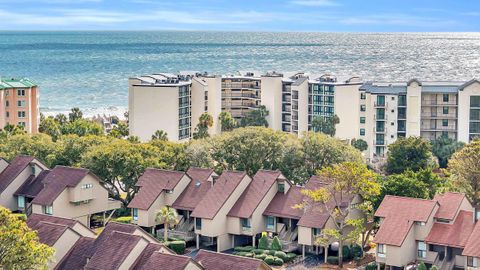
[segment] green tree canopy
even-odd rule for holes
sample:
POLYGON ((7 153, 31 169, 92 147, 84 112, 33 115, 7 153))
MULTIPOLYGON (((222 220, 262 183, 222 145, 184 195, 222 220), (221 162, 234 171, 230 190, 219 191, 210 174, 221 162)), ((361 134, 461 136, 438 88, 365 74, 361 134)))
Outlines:
POLYGON ((432 151, 433 155, 437 157, 439 162, 439 166, 442 168, 446 168, 448 164, 449 159, 451 158, 454 153, 464 147, 465 144, 463 142, 459 142, 447 136, 441 136, 441 137, 431 142, 432 146, 432 151))
POLYGON ((69 114, 69 121, 72 122, 76 121, 83 118, 83 114, 81 110, 77 107, 73 108, 72 108, 70 113, 69 114))
POLYGON ((55 144, 49 135, 39 133, 34 135, 26 134, 14 135, 8 138, 0 140, 0 156, 4 157, 5 159, 10 160, 19 155, 28 155, 33 156, 44 162, 49 166, 52 165, 52 161, 54 160, 55 144))
POLYGON ((213 117, 207 113, 203 113, 199 118, 199 122, 197 125, 193 134, 193 138, 196 139, 200 139, 204 138, 209 137, 208 129, 213 125, 213 117))
POLYGON ((222 111, 219 115, 219 120, 221 127, 222 132, 234 130, 233 129, 237 126, 237 122, 236 121, 229 112, 225 111, 222 111))
POLYGON ((368 144, 365 140, 361 139, 354 139, 351 141, 351 145, 355 148, 362 152, 368 149, 368 144))
POLYGON ((56 121, 54 117, 50 116, 40 120, 39 128, 39 132, 42 133, 49 134, 47 135, 51 136, 54 141, 58 139, 58 137, 62 135, 61 134, 60 124, 56 121))
POLYGON ((453 175, 453 183, 455 187, 464 192, 471 201, 474 206, 480 206, 480 140, 476 139, 454 154, 449 163, 449 167, 453 175))
POLYGON ((152 136, 152 140, 157 140, 168 141, 168 135, 165 131, 161 130, 157 130, 157 132, 156 130, 152 136))
POLYGON ((268 127, 268 122, 266 118, 269 114, 269 112, 265 106, 263 105, 262 105, 255 109, 254 109, 247 114, 241 121, 241 125, 242 127, 253 126, 261 126, 268 127))
POLYGON ((336 115, 332 116, 334 117, 316 116, 314 117, 312 121, 312 128, 314 132, 319 132, 332 136, 334 136, 336 132, 336 125, 340 123, 340 118, 336 115))
POLYGON ((44 244, 40 243, 36 232, 30 229, 23 220, 19 219, 16 215, 12 214, 9 210, 0 206, 0 269, 48 269, 48 263, 53 259, 54 249, 44 244))
POLYGON ((391 174, 401 173, 407 170, 418 171, 418 170, 427 168, 431 164, 431 160, 432 156, 430 143, 424 139, 419 137, 412 137, 402 138, 402 137, 397 139, 395 143, 388 145, 387 172, 391 174))
POLYGON ((168 229, 173 227, 173 226, 177 224, 178 215, 175 209, 168 206, 165 206, 158 210, 156 214, 155 221, 161 224, 163 223, 164 225, 164 242, 168 242, 168 229))

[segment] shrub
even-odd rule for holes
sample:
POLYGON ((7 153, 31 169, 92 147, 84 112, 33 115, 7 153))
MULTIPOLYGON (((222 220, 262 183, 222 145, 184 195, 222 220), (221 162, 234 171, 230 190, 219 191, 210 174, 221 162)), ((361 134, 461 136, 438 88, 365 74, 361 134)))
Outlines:
POLYGON ((168 242, 167 247, 168 247, 174 251, 175 253, 180 254, 184 254, 186 246, 186 245, 185 241, 171 241, 173 242, 168 242))
POLYGON ((274 256, 274 255, 276 251, 274 250, 265 250, 265 252, 264 253, 268 255, 274 256))
POLYGON ((357 244, 353 244, 355 245, 352 245, 351 250, 351 256, 355 258, 361 258, 363 255, 363 250, 361 246, 357 244))
POLYGON ((276 235, 273 239, 271 249, 272 247, 272 250, 280 251, 282 250, 282 246, 278 237, 276 235))
POLYGON ((287 258, 287 254, 284 252, 280 251, 276 251, 274 254, 274 256, 280 258, 285 261, 287 258))
POLYGON ((27 220, 27 216, 25 214, 21 213, 12 213, 12 215, 23 221, 26 221, 27 220))
POLYGON ((250 252, 254 249, 253 248, 252 246, 247 246, 241 247, 243 246, 238 246, 234 248, 234 251, 243 252, 250 252))
POLYGON ((254 249, 251 251, 257 255, 262 254, 266 251, 263 249, 254 249))
POLYGON ((284 264, 284 260, 280 258, 276 257, 274 258, 274 262, 273 264, 278 266, 282 266, 284 264))
POLYGON ((268 256, 265 254, 258 254, 260 255, 255 255, 254 258, 262 260, 263 260, 268 256))
POLYGON ((265 233, 264 235, 262 232, 262 236, 259 240, 258 249, 265 249, 263 250, 269 249, 269 243, 268 238, 265 233))
POLYGON ((338 264, 338 257, 336 256, 328 256, 327 258, 327 262, 330 264, 336 264, 334 265, 338 264))
POLYGON ((287 262, 291 261, 297 257, 297 254, 293 253, 288 253, 286 254, 287 258, 286 262, 287 262))
POLYGON ((273 258, 275 257, 268 255, 270 256, 266 256, 266 259, 265 257, 264 262, 268 264, 268 265, 272 265, 273 264, 275 259, 273 258))
POLYGON ((347 246, 343 246, 342 250, 343 256, 344 259, 348 259, 351 258, 351 251, 349 247, 347 246))
POLYGON ((427 268, 425 264, 426 263, 421 262, 418 266, 417 269, 420 270, 427 270, 427 268))
POLYGON ((115 222, 128 224, 132 222, 132 216, 125 216, 123 217, 119 217, 113 220, 115 221, 115 222))
POLYGON ((376 270, 377 268, 377 266, 375 262, 371 262, 373 263, 369 263, 366 267, 366 270, 376 270))
POLYGON ((438 270, 438 267, 435 265, 431 265, 433 266, 429 269, 432 270, 438 270))
POLYGON ((245 257, 252 257, 253 258, 255 254, 250 252, 246 252, 244 256, 245 257))

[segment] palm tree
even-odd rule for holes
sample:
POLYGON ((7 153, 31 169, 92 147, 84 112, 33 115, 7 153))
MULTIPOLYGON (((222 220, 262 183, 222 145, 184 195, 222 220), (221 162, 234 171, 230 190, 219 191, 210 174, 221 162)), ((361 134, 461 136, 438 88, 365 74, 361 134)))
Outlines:
POLYGON ((178 220, 177 219, 177 215, 178 217, 176 210, 167 206, 163 206, 156 214, 155 222, 160 223, 164 223, 164 242, 168 242, 168 229, 172 227, 177 224, 178 220))

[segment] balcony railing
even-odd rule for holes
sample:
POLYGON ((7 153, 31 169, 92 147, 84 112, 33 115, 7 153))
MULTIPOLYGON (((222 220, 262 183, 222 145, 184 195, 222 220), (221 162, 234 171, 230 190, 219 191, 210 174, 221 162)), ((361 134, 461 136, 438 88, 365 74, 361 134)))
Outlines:
POLYGON ((422 100, 421 105, 424 106, 457 106, 457 105, 456 101, 450 101, 446 102, 435 100, 422 100))

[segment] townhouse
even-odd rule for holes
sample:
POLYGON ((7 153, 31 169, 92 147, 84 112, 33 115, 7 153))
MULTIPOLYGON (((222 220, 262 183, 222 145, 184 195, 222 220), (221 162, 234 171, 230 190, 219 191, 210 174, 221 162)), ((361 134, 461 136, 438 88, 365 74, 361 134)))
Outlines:
POLYGON ((0 128, 2 129, 9 124, 23 127, 28 133, 37 133, 39 124, 39 92, 38 85, 34 82, 26 78, 6 78, 0 77, 0 128))
POLYGON ((38 233, 40 242, 55 248, 55 258, 49 263, 49 268, 59 270, 79 269, 102 270, 143 270, 166 269, 207 270, 219 269, 224 270, 267 270, 272 269, 260 260, 200 250, 193 258, 176 254, 136 225, 111 222, 107 223, 104 229, 98 236, 75 220, 62 218, 40 214, 32 214, 27 220, 27 225, 38 233))
POLYGON ((383 264, 386 269, 400 269, 422 261, 428 265, 435 265, 440 269, 477 269, 480 253, 480 227, 478 220, 480 213, 479 209, 474 209, 464 194, 451 192, 435 196, 434 200, 428 200, 391 196, 386 196, 374 216, 380 217, 380 227, 373 241, 377 244, 376 253, 376 259, 379 269, 383 264))
POLYGON ((182 72, 178 74, 144 76, 130 80, 129 102, 130 118, 131 134, 139 136, 143 140, 149 140, 155 130, 165 130, 172 141, 189 140, 200 115, 206 111, 214 118, 214 126, 209 129, 210 134, 219 134, 221 130, 218 121, 219 114, 223 111, 230 112, 239 122, 248 113, 262 105, 266 107, 269 113, 267 120, 271 129, 302 135, 306 131, 313 130, 312 123, 315 117, 330 118, 337 115, 341 121, 336 126, 336 137, 344 140, 361 139, 367 141, 368 147, 364 154, 369 161, 383 160, 388 150, 388 145, 396 141, 399 137, 418 136, 431 140, 444 136, 463 142, 467 142, 480 135, 480 82, 475 79, 465 82, 422 81, 415 79, 405 82, 364 82, 360 77, 338 78, 331 74, 317 75, 305 73, 287 73, 269 72, 262 74, 254 72, 245 72, 232 75, 211 75, 206 73, 182 72), (188 88, 186 97, 179 98, 180 89, 188 88), (161 102, 165 100, 176 102, 161 102), (179 136, 178 130, 183 130, 179 136))
POLYGON ((114 210, 121 207, 121 202, 113 200, 109 198, 107 189, 100 183, 100 179, 87 169, 58 166, 50 170, 44 164, 33 157, 27 156, 18 156, 11 161, 0 173, 0 205, 1 205, 15 212, 24 212, 28 215, 35 214, 43 214, 66 218, 71 218, 79 221, 90 228, 90 217, 94 214, 103 214, 105 219, 105 212, 114 210))
MULTIPOLYGON (((278 171, 260 170, 250 178, 245 172, 231 171, 224 171, 219 177, 210 169, 190 168, 186 173, 173 171, 155 170, 159 173, 153 176, 149 168, 139 181, 140 189, 128 207, 132 208, 133 223, 147 227, 155 233, 158 224, 161 232, 165 229, 161 224, 146 222, 152 220, 159 209, 165 206, 173 207, 179 213, 178 222, 174 229, 169 230, 169 235, 189 241, 196 241, 196 248, 206 248, 221 251, 227 250, 236 246, 249 245, 255 246, 262 232, 268 232, 270 236, 277 235, 281 241, 285 251, 294 251, 301 248, 304 256, 307 252, 328 252, 328 247, 321 250, 315 245, 315 240, 325 228, 335 228, 333 221, 327 211, 310 208, 305 210, 294 207, 306 199, 301 190, 305 188, 314 190, 326 186, 318 177, 312 177, 304 187, 295 186, 278 171), (171 194, 178 192, 182 193, 173 202, 163 199, 170 194, 163 191, 166 185, 180 182, 184 176, 188 182, 183 191, 176 187, 169 189, 171 194), (135 208, 141 206, 138 202, 144 202, 148 200, 148 209, 135 208), (146 176, 151 180, 150 185, 144 185, 146 176)), ((362 200, 357 196, 346 196, 342 205, 346 207, 352 204, 358 204, 362 200)), ((356 218, 361 217, 355 210, 349 218, 356 218)))

